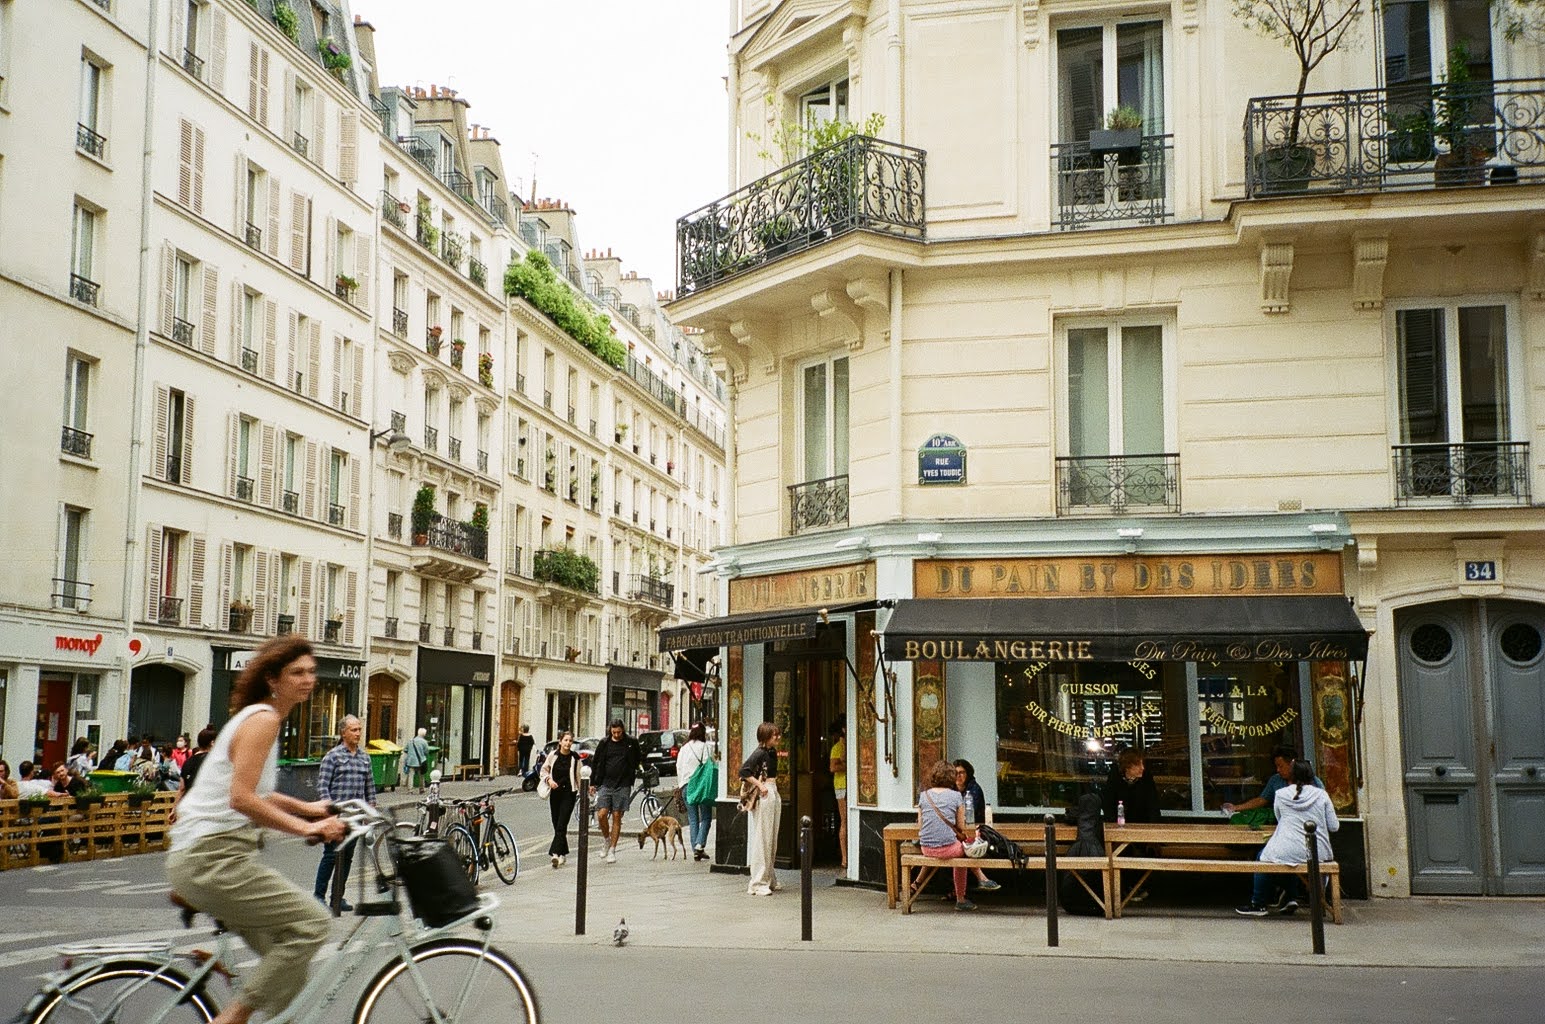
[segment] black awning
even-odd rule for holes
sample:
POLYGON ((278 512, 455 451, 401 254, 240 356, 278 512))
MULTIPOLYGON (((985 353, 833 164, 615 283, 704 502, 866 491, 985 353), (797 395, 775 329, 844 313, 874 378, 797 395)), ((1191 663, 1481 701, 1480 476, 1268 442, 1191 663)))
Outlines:
POLYGON ((1346 597, 1333 596, 974 599, 902 599, 883 631, 885 656, 894 660, 999 661, 1179 661, 1220 662, 1366 659, 1368 637, 1346 597))
POLYGON ((696 648, 715 648, 767 642, 788 639, 804 639, 814 636, 824 613, 828 616, 876 607, 876 602, 872 600, 841 605, 772 610, 724 616, 663 628, 659 632, 659 651, 673 652, 696 648))

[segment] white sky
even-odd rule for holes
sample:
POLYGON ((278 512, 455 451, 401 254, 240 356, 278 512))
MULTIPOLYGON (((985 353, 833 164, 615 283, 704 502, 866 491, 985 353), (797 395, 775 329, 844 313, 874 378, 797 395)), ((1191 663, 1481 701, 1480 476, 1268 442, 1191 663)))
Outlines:
POLYGON ((674 226, 676 218, 726 193, 726 118, 724 81, 730 15, 727 0, 351 0, 352 11, 374 25, 381 85, 450 86, 469 102, 468 123, 488 126, 499 141, 506 171, 522 198, 530 198, 534 152, 538 196, 565 200, 577 212, 580 250, 613 249, 625 268, 654 279, 656 291, 674 287, 674 226))

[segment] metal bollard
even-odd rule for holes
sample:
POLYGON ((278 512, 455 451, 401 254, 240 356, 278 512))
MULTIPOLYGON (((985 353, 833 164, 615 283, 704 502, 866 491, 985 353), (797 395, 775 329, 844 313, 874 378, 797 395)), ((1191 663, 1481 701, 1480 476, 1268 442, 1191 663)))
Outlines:
POLYGON ((589 820, 589 770, 587 765, 581 769, 581 780, 578 803, 579 829, 577 845, 578 849, 578 859, 576 879, 575 935, 582 935, 586 934, 586 910, 589 820))
POLYGON ((1305 822, 1304 828, 1308 852, 1308 873, 1309 901, 1313 954, 1325 954, 1323 890, 1315 822, 1305 822))
POLYGON ((813 888, 812 873, 813 851, 813 824, 810 816, 802 816, 800 823, 799 845, 801 881, 801 941, 813 941, 813 888))
POLYGON ((1047 947, 1055 947, 1059 946, 1058 915, 1059 907, 1056 858, 1057 854, 1055 834, 1055 817, 1048 813, 1044 816, 1045 832, 1045 864, 1047 923, 1047 947))

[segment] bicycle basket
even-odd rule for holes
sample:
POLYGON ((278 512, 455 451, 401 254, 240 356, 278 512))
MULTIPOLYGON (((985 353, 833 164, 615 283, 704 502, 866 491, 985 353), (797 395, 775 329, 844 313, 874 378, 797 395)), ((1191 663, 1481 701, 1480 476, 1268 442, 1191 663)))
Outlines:
POLYGON ((445 840, 423 837, 412 837, 394 841, 394 852, 398 874, 407 893, 414 916, 430 927, 440 927, 477 910, 480 906, 475 888, 456 854, 445 840))

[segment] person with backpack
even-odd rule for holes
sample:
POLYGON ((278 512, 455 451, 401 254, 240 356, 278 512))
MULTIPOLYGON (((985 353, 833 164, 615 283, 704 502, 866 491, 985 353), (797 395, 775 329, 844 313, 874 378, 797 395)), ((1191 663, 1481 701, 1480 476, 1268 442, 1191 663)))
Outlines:
MULTIPOLYGON (((1339 829, 1339 821, 1329 795, 1318 784, 1312 767, 1307 760, 1296 759, 1290 764, 1288 784, 1277 790, 1273 807, 1277 825, 1271 837, 1263 847, 1258 858, 1259 862, 1298 865, 1308 863, 1308 854, 1304 825, 1312 821, 1317 826, 1315 839, 1319 858, 1323 863, 1334 860, 1329 834, 1339 829)), ((1298 899, 1305 894, 1298 876, 1290 876, 1291 894, 1285 887, 1280 890, 1278 902, 1268 907, 1267 897, 1278 884, 1271 874, 1258 873, 1253 876, 1252 896, 1249 903, 1235 909, 1242 916, 1262 917, 1275 910, 1283 914, 1293 914, 1298 908, 1298 899)))
POLYGON ((688 741, 679 752, 676 765, 677 779, 681 782, 688 820, 690 839, 695 861, 707 860, 706 846, 714 801, 717 794, 717 767, 712 759, 707 739, 706 727, 701 721, 691 727, 688 741))
MULTIPOLYGON (((975 777, 974 766, 969 760, 958 759, 953 762, 956 785, 963 797, 966 810, 967 829, 969 834, 972 824, 979 826, 986 823, 986 803, 985 794, 975 777)), ((982 868, 969 869, 976 880, 978 890, 993 891, 1000 889, 1001 885, 988 877, 982 868)), ((978 827, 977 834, 981 835, 978 827)))

